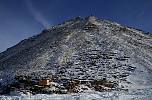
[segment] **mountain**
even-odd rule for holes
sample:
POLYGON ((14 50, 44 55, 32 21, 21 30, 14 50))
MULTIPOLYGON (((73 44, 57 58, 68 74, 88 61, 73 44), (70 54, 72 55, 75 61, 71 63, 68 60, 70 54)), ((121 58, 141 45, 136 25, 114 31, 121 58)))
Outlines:
MULTIPOLYGON (((22 41, 10 48, 0 54, 0 86, 2 91, 5 88, 10 86, 15 83, 19 84, 16 79, 18 77, 26 78, 26 79, 30 77, 30 79, 35 78, 42 79, 46 78, 51 77, 51 81, 59 85, 56 89, 63 87, 66 89, 68 88, 69 92, 72 87, 80 89, 76 92, 85 91, 83 90, 87 89, 99 91, 114 90, 128 90, 136 88, 152 88, 152 34, 145 32, 141 30, 122 25, 112 21, 101 19, 94 16, 90 16, 86 18, 77 17, 70 20, 62 23, 49 29, 45 29, 39 34, 29 38, 22 41), (66 83, 67 85, 63 84, 66 83)), ((74 89, 70 91, 75 92, 74 89)))

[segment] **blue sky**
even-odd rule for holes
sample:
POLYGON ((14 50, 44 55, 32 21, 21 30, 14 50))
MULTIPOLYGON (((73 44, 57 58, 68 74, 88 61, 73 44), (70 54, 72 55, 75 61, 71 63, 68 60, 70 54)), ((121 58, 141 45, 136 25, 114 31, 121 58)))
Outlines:
POLYGON ((7 48, 12 46, 16 44, 20 41, 34 35, 39 33, 45 28, 49 28, 60 23, 70 19, 74 17, 79 16, 86 17, 92 14, 93 15, 97 17, 112 20, 121 24, 126 25, 140 29, 152 33, 152 0, 0 0, 0 52, 4 51, 7 48))

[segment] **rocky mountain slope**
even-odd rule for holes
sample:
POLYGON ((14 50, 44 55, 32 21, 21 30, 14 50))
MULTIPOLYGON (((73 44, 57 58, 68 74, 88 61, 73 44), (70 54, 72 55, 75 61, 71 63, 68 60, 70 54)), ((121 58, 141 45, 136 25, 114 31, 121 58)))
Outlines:
MULTIPOLYGON (((79 81, 81 89, 85 87, 85 88, 98 91, 107 90, 121 89, 146 88, 152 88, 152 34, 133 28, 118 24, 112 21, 97 18, 93 16, 86 17, 88 18, 77 17, 53 27, 49 29, 44 30, 39 34, 24 40, 20 42, 16 45, 8 49, 0 54, 0 83, 1 90, 5 87, 10 85, 15 82, 17 76, 27 76, 33 78, 45 78, 51 77, 51 80, 61 86, 64 86, 64 88, 78 87, 77 81, 79 81), (77 85, 70 85, 72 80, 75 82, 71 83, 77 85), (64 83, 65 83, 72 87, 67 87, 64 83)), ((74 90, 71 91, 74 92, 74 90)))

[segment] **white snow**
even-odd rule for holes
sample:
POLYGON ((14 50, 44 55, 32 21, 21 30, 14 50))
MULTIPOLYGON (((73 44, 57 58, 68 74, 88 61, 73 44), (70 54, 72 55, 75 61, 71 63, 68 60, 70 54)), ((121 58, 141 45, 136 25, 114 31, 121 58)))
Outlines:
POLYGON ((30 93, 27 95, 20 93, 19 93, 15 91, 8 96, 6 95, 2 95, 0 96, 0 100, 136 100, 134 99, 141 100, 151 100, 152 96, 151 93, 152 95, 152 90, 146 89, 148 90, 142 90, 134 91, 134 90, 126 92, 120 92, 116 91, 110 92, 96 92, 80 93, 64 94, 61 95, 57 94, 41 94, 31 95, 30 93), (147 93, 144 93, 145 92, 147 93))

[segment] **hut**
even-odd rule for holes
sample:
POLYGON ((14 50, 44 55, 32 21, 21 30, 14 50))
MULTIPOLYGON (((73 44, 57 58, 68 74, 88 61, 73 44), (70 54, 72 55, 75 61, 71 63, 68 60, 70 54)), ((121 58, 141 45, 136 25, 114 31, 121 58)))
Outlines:
POLYGON ((40 80, 39 83, 39 85, 44 86, 50 85, 49 80, 50 79, 43 79, 45 80, 40 80))

